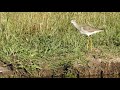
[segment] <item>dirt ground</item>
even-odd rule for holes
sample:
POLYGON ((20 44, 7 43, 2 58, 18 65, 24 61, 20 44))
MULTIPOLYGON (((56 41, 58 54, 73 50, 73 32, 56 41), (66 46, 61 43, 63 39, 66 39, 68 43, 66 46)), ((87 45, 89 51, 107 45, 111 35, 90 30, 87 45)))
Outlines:
POLYGON ((32 72, 31 73, 27 72, 27 70, 23 68, 15 69, 13 65, 11 64, 7 64, 3 62, 0 62, 0 78, 30 78, 34 77, 39 78, 72 78, 70 77, 75 78, 119 78, 120 76, 120 58, 115 58, 117 59, 112 59, 108 61, 103 60, 105 61, 98 59, 99 60, 92 59, 94 60, 89 61, 87 66, 82 66, 84 65, 77 64, 77 62, 75 62, 72 66, 67 68, 68 69, 63 68, 59 68, 55 70, 51 70, 47 69, 46 71, 46 69, 38 70, 38 69, 32 72))

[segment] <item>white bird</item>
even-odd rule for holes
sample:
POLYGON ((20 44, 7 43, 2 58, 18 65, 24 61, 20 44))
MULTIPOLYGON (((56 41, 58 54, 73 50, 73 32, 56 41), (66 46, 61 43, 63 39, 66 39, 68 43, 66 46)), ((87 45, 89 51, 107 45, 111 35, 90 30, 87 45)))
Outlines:
MULTIPOLYGON (((90 36, 96 33, 103 31, 103 30, 96 29, 92 27, 88 26, 79 26, 76 22, 76 20, 71 20, 71 23, 79 30, 81 34, 87 35, 89 39, 89 35, 90 36)), ((92 49, 92 40, 90 40, 91 42, 91 51, 92 49)), ((87 45, 87 50, 88 48, 88 43, 87 45)), ((88 42, 89 44, 89 41, 88 42)))

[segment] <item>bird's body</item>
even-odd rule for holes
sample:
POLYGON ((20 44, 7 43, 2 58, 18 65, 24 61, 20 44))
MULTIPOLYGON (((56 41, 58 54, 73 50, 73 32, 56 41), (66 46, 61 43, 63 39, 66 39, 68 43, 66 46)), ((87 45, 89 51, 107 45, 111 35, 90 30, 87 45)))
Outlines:
MULTIPOLYGON (((103 31, 103 30, 96 29, 92 27, 88 26, 79 26, 76 22, 75 20, 71 20, 71 23, 78 29, 80 33, 88 36, 88 37, 96 33, 103 31)), ((91 48, 92 46, 92 39, 91 41, 91 48)), ((87 47, 88 49, 88 45, 87 43, 87 47)), ((88 42, 89 44, 89 41, 88 42)))
POLYGON ((81 34, 85 34, 85 35, 89 36, 96 33, 103 31, 103 30, 96 29, 92 27, 88 26, 79 26, 74 19, 73 21, 72 19, 71 23, 79 30, 81 34))

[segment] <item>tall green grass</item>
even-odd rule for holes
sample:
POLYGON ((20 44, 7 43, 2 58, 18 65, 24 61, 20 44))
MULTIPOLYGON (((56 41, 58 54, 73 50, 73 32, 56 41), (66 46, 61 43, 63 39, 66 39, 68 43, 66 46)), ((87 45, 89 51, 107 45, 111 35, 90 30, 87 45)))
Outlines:
POLYGON ((70 22, 73 18, 74 19, 80 24, 84 24, 96 27, 104 28, 104 32, 102 32, 98 34, 92 36, 94 47, 100 49, 105 54, 103 55, 109 54, 119 56, 120 52, 120 13, 118 12, 0 12, 0 60, 3 61, 7 63, 11 63, 17 67, 22 67, 27 69, 28 70, 32 70, 37 68, 41 68, 45 67, 44 64, 47 64, 49 68, 54 68, 61 64, 62 63, 69 62, 69 61, 73 62, 77 60, 80 62, 85 62, 87 57, 86 52, 87 52, 86 48, 86 44, 87 40, 86 36, 81 35, 70 22))

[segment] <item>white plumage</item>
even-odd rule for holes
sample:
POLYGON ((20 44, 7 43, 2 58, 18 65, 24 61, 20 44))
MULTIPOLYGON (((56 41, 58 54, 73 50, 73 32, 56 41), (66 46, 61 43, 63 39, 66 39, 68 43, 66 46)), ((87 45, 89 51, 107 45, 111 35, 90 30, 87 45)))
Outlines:
POLYGON ((96 29, 92 27, 88 26, 79 26, 76 22, 75 20, 71 20, 71 22, 80 32, 82 34, 89 36, 96 33, 103 31, 103 30, 96 29))

